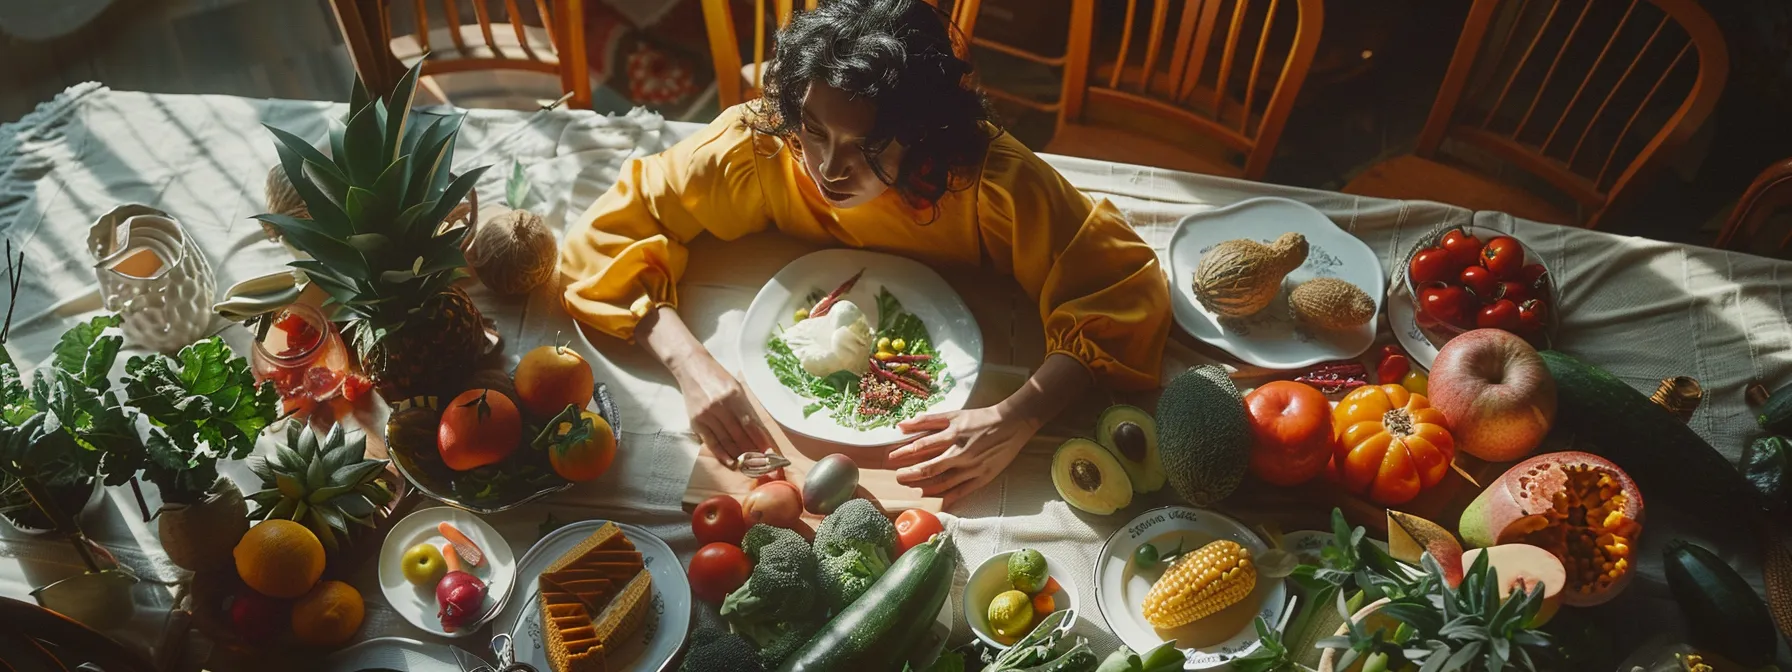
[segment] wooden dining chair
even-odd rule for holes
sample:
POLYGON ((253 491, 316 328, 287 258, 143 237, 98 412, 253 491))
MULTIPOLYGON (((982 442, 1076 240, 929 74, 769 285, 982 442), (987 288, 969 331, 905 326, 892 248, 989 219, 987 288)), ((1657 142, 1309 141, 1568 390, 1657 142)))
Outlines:
POLYGON ((467 22, 460 0, 411 0, 412 32, 395 36, 390 4, 404 0, 330 0, 356 72, 373 92, 389 91, 409 67, 422 60, 421 77, 484 70, 518 70, 557 75, 572 107, 591 108, 592 94, 585 48, 583 0, 533 0, 533 16, 525 15, 520 0, 471 0, 472 22, 467 22))
POLYGON ((1473 209, 1502 211, 1534 221, 1597 227, 1613 203, 1650 177, 1703 123, 1719 99, 1729 70, 1726 43, 1715 21, 1693 0, 1475 0, 1414 154, 1394 158, 1372 166, 1347 184, 1344 193, 1394 198, 1434 200, 1473 209), (1533 185, 1548 188, 1554 198, 1445 159, 1469 155, 1484 165, 1508 166, 1533 185))
POLYGON ((1769 252, 1783 258, 1792 256, 1792 226, 1788 227, 1776 246, 1759 239, 1765 227, 1775 215, 1785 213, 1792 204, 1792 157, 1773 164, 1759 174, 1744 194, 1727 220, 1714 245, 1721 249, 1738 249, 1747 244, 1752 250, 1769 252))
POLYGON ((1095 61, 1097 0, 1074 0, 1063 92, 1057 128, 1046 152, 1250 179, 1262 178, 1316 52, 1323 22, 1323 0, 1127 0, 1119 47, 1109 61, 1095 61), (1143 35, 1136 29, 1140 11, 1150 12, 1143 35))
MULTIPOLYGON (((732 0, 701 0, 711 52, 715 68, 720 107, 726 108, 758 97, 768 45, 776 29, 769 29, 765 21, 767 0, 752 0, 753 12, 750 21, 753 43, 750 61, 745 61, 731 8, 732 0)), ((949 5, 948 16, 961 44, 959 55, 965 58, 981 0, 957 0, 949 5)), ((793 16, 795 0, 771 0, 777 29, 784 27, 793 16)), ((803 9, 808 12, 818 7, 818 0, 804 0, 803 9)), ((930 5, 939 6, 939 0, 924 0, 930 5)))

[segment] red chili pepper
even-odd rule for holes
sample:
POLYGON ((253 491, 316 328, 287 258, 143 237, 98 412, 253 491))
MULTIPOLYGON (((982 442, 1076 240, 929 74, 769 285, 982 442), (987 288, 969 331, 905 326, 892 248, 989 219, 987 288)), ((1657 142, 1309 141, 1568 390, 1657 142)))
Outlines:
POLYGON ((809 313, 810 317, 818 317, 825 316, 844 293, 848 292, 853 287, 863 274, 863 269, 842 284, 816 304, 809 313))
POLYGON ((1407 356, 1396 354, 1385 358, 1379 363, 1377 379, 1380 384, 1400 384, 1402 380, 1411 370, 1410 363, 1407 356))

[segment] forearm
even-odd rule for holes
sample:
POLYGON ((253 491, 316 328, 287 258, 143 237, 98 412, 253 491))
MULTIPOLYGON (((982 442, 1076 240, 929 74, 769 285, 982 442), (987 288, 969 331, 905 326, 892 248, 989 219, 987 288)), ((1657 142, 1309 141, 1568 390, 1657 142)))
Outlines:
POLYGON ((1093 379, 1087 367, 1068 355, 1059 353, 1049 356, 1021 388, 999 404, 998 408, 1004 417, 1014 421, 1028 423, 1034 431, 1061 412, 1091 386, 1093 379))
POLYGON ((694 355, 705 351, 702 342, 695 337, 672 306, 661 306, 643 317, 635 329, 635 336, 638 344, 653 356, 677 378, 683 375, 685 365, 694 355))

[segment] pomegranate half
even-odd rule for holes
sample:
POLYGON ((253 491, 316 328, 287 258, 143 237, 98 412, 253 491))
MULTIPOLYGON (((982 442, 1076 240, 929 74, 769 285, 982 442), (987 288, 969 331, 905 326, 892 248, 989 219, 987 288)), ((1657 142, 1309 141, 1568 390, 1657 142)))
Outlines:
POLYGON ((1512 467, 1477 497, 1463 513, 1459 530, 1464 541, 1471 547, 1487 547, 1505 544, 1528 544, 1548 550, 1560 560, 1568 576, 1562 602, 1570 606, 1589 606, 1603 603, 1618 595, 1634 575, 1636 541, 1641 532, 1644 516, 1643 496, 1633 480, 1613 463, 1598 456, 1576 450, 1535 456, 1512 467))

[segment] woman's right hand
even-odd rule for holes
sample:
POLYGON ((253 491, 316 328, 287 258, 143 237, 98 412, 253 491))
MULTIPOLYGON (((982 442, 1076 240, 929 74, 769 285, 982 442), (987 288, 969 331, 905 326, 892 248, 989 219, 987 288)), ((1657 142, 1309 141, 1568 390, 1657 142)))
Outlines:
POLYGON ((761 426, 743 385, 725 369, 690 331, 672 307, 664 306, 649 314, 637 327, 636 340, 662 363, 673 375, 684 397, 693 432, 697 433, 705 445, 725 466, 733 467, 740 454, 751 451, 766 452, 771 444, 769 436, 761 426))
POLYGON ((761 426, 743 385, 732 375, 705 349, 700 349, 675 366, 674 375, 682 391, 693 429, 706 445, 725 466, 733 467, 741 453, 768 451, 769 439, 761 426))

